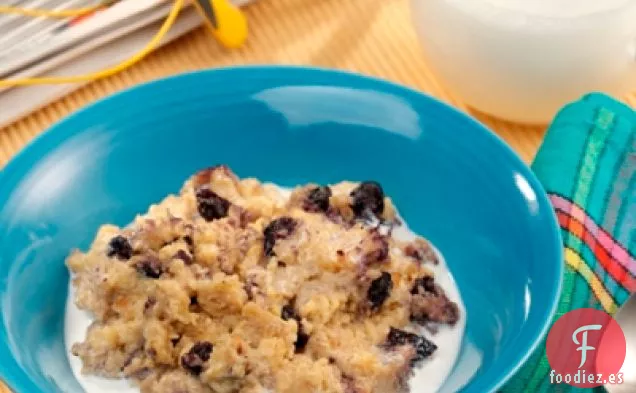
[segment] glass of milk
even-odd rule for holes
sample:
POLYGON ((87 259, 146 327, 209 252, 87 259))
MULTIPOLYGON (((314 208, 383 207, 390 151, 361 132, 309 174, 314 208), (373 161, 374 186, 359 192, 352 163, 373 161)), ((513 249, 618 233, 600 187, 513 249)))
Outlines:
POLYGON ((544 123, 550 121, 561 106, 591 91, 602 91, 619 97, 636 90, 636 0, 411 0, 415 25, 429 64, 446 85, 468 104, 477 110, 512 120, 528 123, 544 123))

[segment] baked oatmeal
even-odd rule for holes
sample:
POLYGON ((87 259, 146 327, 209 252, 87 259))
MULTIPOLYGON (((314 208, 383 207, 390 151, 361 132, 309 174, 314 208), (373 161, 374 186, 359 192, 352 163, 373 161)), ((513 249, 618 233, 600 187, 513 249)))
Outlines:
POLYGON ((76 305, 95 316, 83 342, 74 344, 71 351, 82 360, 84 373, 113 378, 135 379, 143 393, 261 393, 266 392, 387 393, 408 391, 408 378, 420 364, 434 360, 437 345, 413 326, 455 325, 460 318, 460 308, 447 297, 430 270, 439 261, 427 240, 401 241, 391 235, 392 229, 401 224, 394 207, 377 182, 310 185, 296 188, 288 195, 275 186, 252 179, 238 179, 226 165, 203 170, 187 181, 178 196, 169 196, 125 228, 103 225, 87 253, 74 251, 66 262, 72 273, 76 305))

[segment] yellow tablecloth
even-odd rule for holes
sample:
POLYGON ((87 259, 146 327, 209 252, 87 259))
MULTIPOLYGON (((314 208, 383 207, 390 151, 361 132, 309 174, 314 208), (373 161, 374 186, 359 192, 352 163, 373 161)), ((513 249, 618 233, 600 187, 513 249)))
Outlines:
MULTIPOLYGON (((217 66, 264 63, 307 64, 351 70, 384 78, 422 90, 464 110, 468 110, 464 104, 445 89, 430 71, 421 54, 415 33, 410 22, 408 0, 260 0, 246 9, 251 25, 251 37, 246 48, 235 51, 225 51, 203 30, 197 30, 159 50, 139 64, 113 77, 95 82, 9 126, 0 130, 0 168, 32 138, 56 121, 73 111, 108 94, 137 83, 181 72, 217 66)), ((545 127, 520 125, 473 113, 501 136, 528 162, 532 159, 543 137, 545 127)), ((636 106, 636 95, 625 98, 631 105, 636 106)))

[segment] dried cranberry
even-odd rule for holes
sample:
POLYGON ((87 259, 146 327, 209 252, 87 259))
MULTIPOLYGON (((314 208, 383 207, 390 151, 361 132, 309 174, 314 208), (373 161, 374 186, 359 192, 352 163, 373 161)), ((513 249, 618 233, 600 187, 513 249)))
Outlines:
POLYGON ((326 212, 329 208, 329 198, 331 197, 332 193, 331 189, 327 186, 321 186, 312 189, 308 194, 306 199, 303 205, 304 210, 311 212, 326 212))
POLYGON ((122 236, 118 235, 111 239, 108 245, 108 249, 107 253, 108 257, 116 257, 121 260, 127 260, 131 258, 133 254, 133 250, 129 240, 122 236))
POLYGON ((393 285, 391 274, 387 272, 382 272, 380 277, 372 281, 367 293, 367 297, 371 305, 372 309, 376 310, 376 309, 380 308, 385 301, 390 295, 393 285))
POLYGON ((357 217, 364 218, 367 211, 379 217, 384 212, 384 193, 382 188, 378 182, 368 181, 362 183, 350 193, 352 200, 351 208, 357 217))
POLYGON ((184 368, 194 374, 199 375, 203 370, 203 364, 210 359, 210 356, 213 350, 213 345, 208 342, 198 342, 192 347, 188 353, 184 354, 181 358, 181 363, 184 368))
POLYGON ((282 217, 272 221, 264 230, 264 252, 266 256, 271 256, 275 255, 273 251, 274 246, 277 240, 284 239, 290 236, 296 228, 297 224, 296 220, 290 217, 282 217))
POLYGON ((387 338, 387 346, 392 347, 407 345, 412 345, 416 351, 416 354, 410 362, 413 364, 429 357, 437 350, 437 346, 432 342, 424 337, 410 332, 391 327, 390 331, 387 338))
POLYGON ((211 221, 222 218, 227 216, 230 205, 230 202, 206 187, 203 187, 197 191, 196 195, 198 206, 198 210, 201 216, 207 221, 211 221))
POLYGON ((141 261, 137 263, 136 267, 138 272, 149 278, 156 279, 160 277, 163 272, 163 268, 161 263, 158 259, 150 257, 141 261))

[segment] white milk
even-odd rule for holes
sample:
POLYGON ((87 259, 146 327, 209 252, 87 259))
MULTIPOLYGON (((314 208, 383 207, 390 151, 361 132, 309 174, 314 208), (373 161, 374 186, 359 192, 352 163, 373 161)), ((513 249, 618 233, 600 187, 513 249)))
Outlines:
POLYGON ((636 90, 636 0, 411 0, 413 17, 428 63, 450 89, 471 106, 482 111, 517 121, 536 123, 548 122, 561 106, 593 91, 601 91, 618 96, 636 90))
MULTIPOLYGON (((442 256, 438 253, 440 263, 436 266, 428 266, 434 272, 437 283, 443 288, 450 300, 458 304, 460 312, 460 319, 454 327, 441 326, 436 334, 432 334, 420 327, 412 326, 413 330, 418 330, 438 346, 434 354, 417 368, 409 384, 413 393, 434 393, 441 388, 456 362, 462 343, 466 320, 466 312, 458 290, 442 256)), ((65 325, 65 344, 71 368, 76 378, 86 393, 139 393, 140 389, 125 379, 117 380, 85 375, 81 373, 82 364, 80 359, 72 355, 71 348, 73 344, 84 340, 86 331, 94 319, 86 312, 78 309, 74 302, 74 289, 69 283, 69 293, 66 306, 65 325)), ((402 225, 394 228, 392 235, 397 239, 408 241, 417 237, 409 229, 406 222, 402 219, 402 225)), ((283 197, 288 197, 290 193, 289 189, 280 188, 283 197)))

